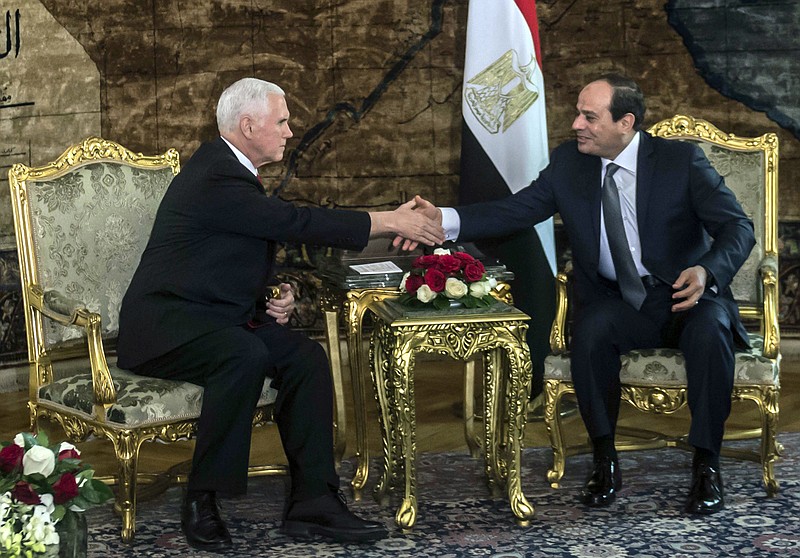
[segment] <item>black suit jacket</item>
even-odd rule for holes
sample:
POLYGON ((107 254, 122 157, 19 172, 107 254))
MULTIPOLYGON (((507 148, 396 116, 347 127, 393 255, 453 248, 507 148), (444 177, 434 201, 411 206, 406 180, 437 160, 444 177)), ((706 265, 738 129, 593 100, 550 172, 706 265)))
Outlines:
MULTIPOLYGON (((652 275, 671 285, 683 270, 694 265, 704 265, 719 290, 719 296, 707 289, 704 296, 724 306, 731 316, 735 331, 743 341, 747 338, 729 289, 730 282, 755 245, 752 223, 722 178, 712 167, 700 148, 691 143, 657 138, 639 131, 641 137, 637 165, 637 215, 643 263, 652 275)), ((605 294, 598 273, 601 210, 601 161, 599 157, 579 153, 576 141, 568 141, 553 150, 549 164, 532 184, 511 196, 494 202, 457 207, 461 222, 459 239, 467 241, 510 234, 559 213, 571 244, 575 277, 576 310, 605 294)))
POLYGON ((255 316, 257 302, 262 301, 272 274, 276 241, 289 241, 361 250, 369 239, 370 217, 364 212, 296 206, 266 195, 256 177, 241 164, 225 142, 219 139, 202 145, 171 183, 159 207, 150 238, 121 306, 118 346, 118 366, 131 369, 206 333, 231 326, 245 324, 255 316))

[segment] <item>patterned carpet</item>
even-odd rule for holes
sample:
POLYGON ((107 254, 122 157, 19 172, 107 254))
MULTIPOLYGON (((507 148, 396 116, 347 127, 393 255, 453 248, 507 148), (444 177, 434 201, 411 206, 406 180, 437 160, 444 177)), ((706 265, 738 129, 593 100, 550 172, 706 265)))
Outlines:
MULTIPOLYGON (((576 503, 575 497, 589 465, 588 455, 569 458, 562 488, 554 491, 543 480, 550 458, 549 449, 539 448, 524 450, 523 491, 536 508, 536 517, 526 528, 516 525, 505 500, 491 498, 483 480, 481 461, 471 459, 467 453, 423 454, 418 458, 419 517, 413 532, 405 535, 393 527, 393 509, 379 507, 369 495, 351 506, 358 514, 385 522, 391 529, 391 537, 372 545, 334 544, 321 541, 296 541, 278 533, 285 483, 281 477, 251 479, 248 496, 223 501, 223 515, 227 518, 236 546, 232 556, 331 557, 468 557, 523 558, 536 557, 615 558, 800 556, 800 434, 780 435, 786 453, 775 469, 782 488, 778 498, 767 498, 761 483, 760 467, 754 463, 723 459, 722 468, 727 494, 727 509, 713 516, 701 519, 684 515, 680 510, 689 484, 690 454, 672 449, 622 453, 620 462, 625 485, 616 503, 606 509, 588 509, 576 503)), ((180 488, 174 488, 140 506, 135 543, 127 546, 119 541, 119 523, 108 508, 91 510, 89 518, 89 557, 160 557, 213 555, 195 552, 184 542, 179 523, 180 488)), ((351 477, 354 464, 343 463, 343 479, 351 477)), ((376 466, 371 471, 371 484, 377 476, 376 466)))

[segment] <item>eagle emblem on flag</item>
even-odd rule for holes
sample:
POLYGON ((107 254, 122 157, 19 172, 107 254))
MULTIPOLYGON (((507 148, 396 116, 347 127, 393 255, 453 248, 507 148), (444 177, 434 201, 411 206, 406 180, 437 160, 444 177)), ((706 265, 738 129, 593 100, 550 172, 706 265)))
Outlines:
POLYGON ((468 80, 463 98, 473 114, 485 129, 493 134, 507 130, 539 97, 538 89, 533 80, 533 74, 537 66, 533 56, 528 64, 523 65, 519 63, 517 54, 512 48, 474 77, 468 80))

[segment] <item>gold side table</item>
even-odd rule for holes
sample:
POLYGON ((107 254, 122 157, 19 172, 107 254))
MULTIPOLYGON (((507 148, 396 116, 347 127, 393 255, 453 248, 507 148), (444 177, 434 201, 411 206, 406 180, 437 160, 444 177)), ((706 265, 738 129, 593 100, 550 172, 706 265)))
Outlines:
POLYGON ((484 458, 488 484, 493 493, 504 488, 518 523, 526 524, 535 511, 522 492, 520 459, 531 380, 531 363, 529 350, 525 340, 528 316, 514 307, 498 302, 488 308, 441 311, 405 308, 390 298, 372 303, 369 308, 377 317, 370 344, 371 368, 383 438, 384 461, 382 475, 375 489, 376 499, 386 501, 389 492, 402 483, 404 496, 395 516, 396 523, 404 530, 414 526, 417 516, 416 475, 416 427, 413 368, 416 353, 423 352, 445 355, 458 360, 468 360, 479 353, 484 355, 484 458))
MULTIPOLYGON (((350 375, 353 394, 356 447, 355 453, 356 467, 351 485, 355 499, 360 499, 362 491, 368 480, 369 452, 367 436, 367 418, 365 386, 370 369, 365 365, 366 355, 362 345, 364 315, 371 304, 400 295, 398 288, 376 280, 375 285, 345 288, 330 281, 323 281, 324 291, 322 299, 322 308, 325 318, 325 333, 334 383, 342 380, 342 359, 339 347, 338 317, 341 310, 345 325, 345 339, 350 367, 350 375)), ((476 364, 471 360, 465 363, 464 402, 464 435, 472 455, 477 457, 481 443, 474 431, 475 420, 473 382, 476 364)), ((346 448, 346 420, 344 399, 336 399, 335 451, 336 463, 340 464, 346 448)), ((509 304, 513 303, 510 286, 505 279, 513 279, 513 274, 499 270, 493 275, 503 277, 491 294, 498 300, 509 304)), ((343 387, 338 383, 334 393, 343 394, 343 387)), ((392 279, 396 284, 400 279, 392 279)))

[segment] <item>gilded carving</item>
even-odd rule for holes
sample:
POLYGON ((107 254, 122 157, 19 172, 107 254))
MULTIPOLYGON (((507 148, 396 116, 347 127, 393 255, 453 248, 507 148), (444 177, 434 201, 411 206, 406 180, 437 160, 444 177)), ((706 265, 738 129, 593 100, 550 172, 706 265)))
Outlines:
POLYGON ((414 526, 417 514, 416 483, 416 425, 413 369, 416 352, 439 354, 465 361, 477 353, 485 353, 484 402, 485 465, 490 489, 500 485, 505 489, 513 512, 519 521, 525 522, 533 515, 533 508, 526 500, 521 490, 519 457, 525 425, 525 408, 530 389, 531 367, 529 351, 523 337, 528 326, 520 323, 528 317, 519 312, 500 315, 480 315, 483 321, 445 314, 428 318, 397 318, 383 302, 371 307, 378 317, 371 339, 370 350, 373 365, 371 369, 379 411, 384 450, 383 471, 375 490, 377 499, 383 500, 389 490, 403 482, 403 498, 395 516, 396 523, 405 530, 414 526), (498 366, 503 354, 505 366, 498 366))

